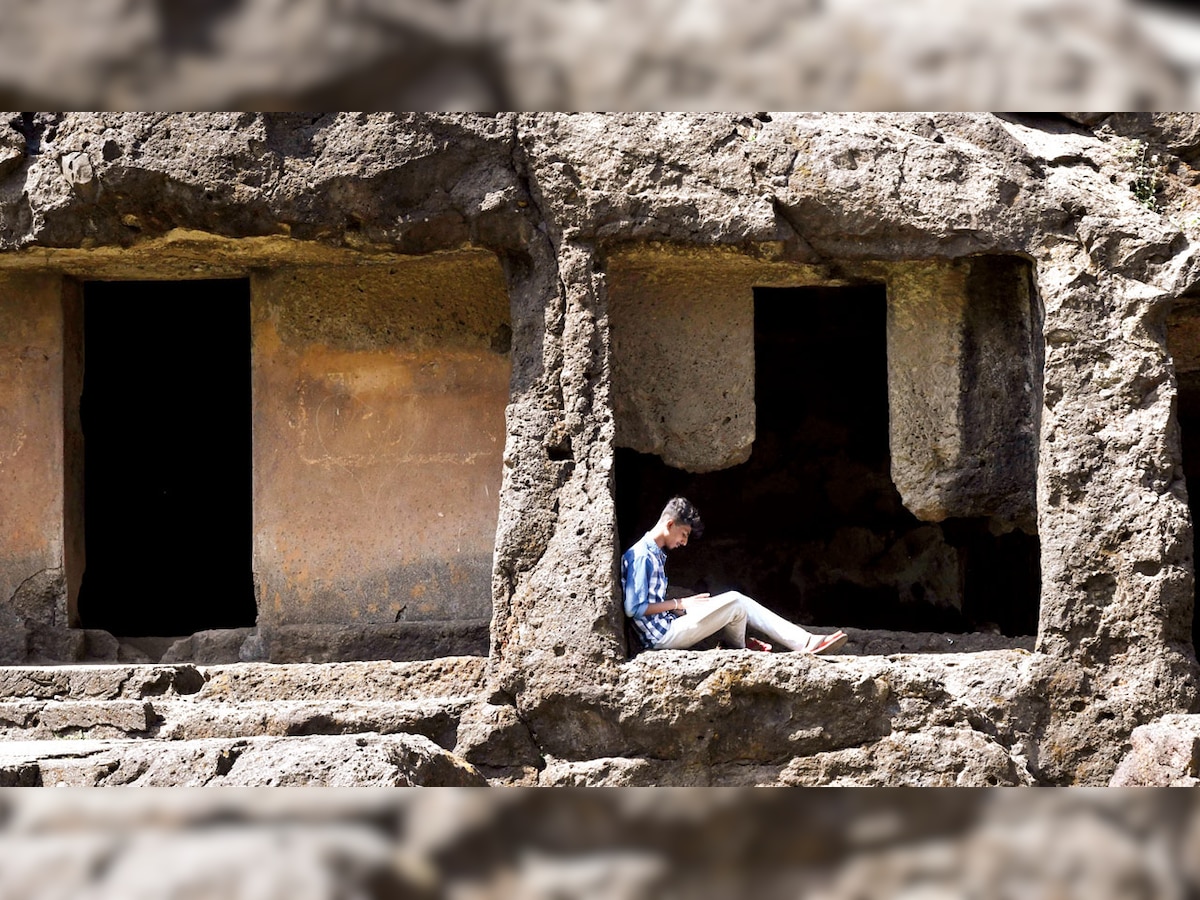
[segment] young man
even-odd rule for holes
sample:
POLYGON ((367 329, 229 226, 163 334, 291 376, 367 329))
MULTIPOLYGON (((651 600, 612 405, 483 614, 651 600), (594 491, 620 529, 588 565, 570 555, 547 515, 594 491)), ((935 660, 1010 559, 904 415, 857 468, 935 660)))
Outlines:
MULTIPOLYGON (((668 502, 655 526, 622 556, 624 609, 643 645, 650 649, 685 649, 718 632, 735 647, 745 649, 747 625, 789 650, 811 653, 826 653, 841 647, 848 637, 840 630, 830 635, 815 635, 773 613, 749 597, 734 591, 712 596, 701 594, 682 599, 666 599, 665 551, 688 545, 689 538, 701 536, 703 524, 695 507, 686 498, 676 497, 668 502)), ((750 637, 751 648, 769 650, 770 646, 750 637)))

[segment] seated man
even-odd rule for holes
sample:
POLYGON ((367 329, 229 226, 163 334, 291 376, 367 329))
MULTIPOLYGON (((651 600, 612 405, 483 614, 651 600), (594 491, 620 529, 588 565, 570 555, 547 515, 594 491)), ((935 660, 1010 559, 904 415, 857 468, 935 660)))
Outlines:
POLYGON ((770 645, 745 636, 748 626, 789 650, 811 653, 825 653, 841 647, 848 638, 841 630, 829 635, 815 635, 773 613, 749 597, 733 590, 713 597, 703 593, 681 599, 666 599, 665 551, 688 545, 689 537, 700 537, 704 526, 696 509, 686 498, 676 497, 669 501, 655 526, 622 556, 624 609, 643 645, 650 649, 685 649, 720 631, 725 640, 737 648, 771 649, 770 645))

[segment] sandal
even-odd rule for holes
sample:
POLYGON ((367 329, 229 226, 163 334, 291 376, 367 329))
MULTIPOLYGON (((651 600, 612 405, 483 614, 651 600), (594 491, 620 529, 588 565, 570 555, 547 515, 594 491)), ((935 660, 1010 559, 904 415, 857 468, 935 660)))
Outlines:
POLYGON ((823 637, 807 652, 814 654, 819 654, 829 652, 839 648, 848 641, 848 636, 840 630, 823 637))

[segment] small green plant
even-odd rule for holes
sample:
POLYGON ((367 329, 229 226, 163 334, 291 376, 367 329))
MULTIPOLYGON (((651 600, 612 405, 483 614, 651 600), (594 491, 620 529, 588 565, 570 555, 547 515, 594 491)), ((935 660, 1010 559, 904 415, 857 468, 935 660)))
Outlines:
POLYGON ((1149 148, 1142 140, 1134 140, 1125 155, 1133 165, 1133 179, 1129 185, 1132 194, 1141 205, 1152 211, 1159 211, 1158 192, 1162 184, 1162 169, 1158 154, 1149 154, 1149 148))

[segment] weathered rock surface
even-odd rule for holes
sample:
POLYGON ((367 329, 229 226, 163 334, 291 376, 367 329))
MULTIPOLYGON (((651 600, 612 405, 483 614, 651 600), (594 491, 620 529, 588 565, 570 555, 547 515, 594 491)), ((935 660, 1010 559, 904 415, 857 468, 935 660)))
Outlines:
POLYGON ((1114 787, 1141 786, 1195 786, 1200 783, 1200 717, 1193 715, 1172 715, 1136 728, 1131 735, 1131 748, 1118 766, 1109 784, 1114 787))
MULTIPOLYGON (((747 780, 943 783, 1107 784, 1138 725, 1196 710, 1200 697, 1191 628, 1194 598, 1193 532, 1180 447, 1179 381, 1167 341, 1167 311, 1200 284, 1194 120, 1178 116, 1041 117, 903 114, 393 116, 38 114, 22 122, 26 156, 0 183, 0 266, 88 278, 188 278, 198 263, 214 278, 277 265, 327 265, 481 247, 500 258, 511 305, 513 366, 492 584, 490 655, 454 694, 482 705, 463 711, 462 752, 492 768, 545 769, 547 780, 632 783, 681 770, 720 781, 740 766, 766 766, 747 780), (980 412, 921 373, 919 353, 889 383, 910 386, 901 405, 916 423, 955 420, 946 433, 895 428, 891 450, 923 488, 905 498, 924 517, 987 512, 996 528, 1037 528, 1042 591, 1034 653, 1010 648, 966 654, 847 656, 826 661, 728 652, 626 656, 615 579, 614 452, 627 445, 670 455, 696 470, 733 463, 746 446, 745 370, 696 371, 696 389, 719 397, 724 373, 734 389, 721 407, 737 428, 715 440, 702 416, 663 416, 663 397, 637 396, 612 356, 621 343, 620 292, 644 277, 621 259, 665 270, 672 255, 693 284, 787 268, 796 284, 882 283, 894 289, 911 271, 1004 258, 1028 274, 1029 317, 1001 336, 1024 335, 1022 368, 978 383, 1022 423, 1005 444, 998 419, 957 420, 980 412), (1138 170, 1146 148, 1161 156, 1157 183, 1138 170), (1004 466, 988 466, 992 446, 1004 450, 1004 466), (939 756, 926 734, 954 748, 939 756)), ((231 666, 197 685, 215 700, 223 689, 298 699, 318 687, 231 666)), ((957 377, 988 356, 969 340, 995 333, 949 315, 938 327, 957 377)), ((264 632, 243 659, 296 658, 301 638, 264 632)), ((310 645, 315 658, 369 652, 360 640, 338 630, 310 645)), ((53 701, 72 676, 13 676, 31 696, 53 701)), ((190 687, 188 669, 148 669, 168 693, 190 687)), ((31 630, 15 628, 5 650, 29 654, 31 630)), ((91 673, 97 695, 139 698, 91 673)), ((386 669, 367 689, 383 692, 401 670, 386 669)), ((361 686, 341 674, 329 675, 349 698, 361 686)), ((862 651, 892 652, 864 635, 862 651)))
MULTIPOLYGON (((370 663, 281 666, 242 664, 201 669, 190 666, 109 666, 0 669, 0 744, 15 746, 40 741, 79 747, 81 741, 109 740, 108 749, 119 756, 128 752, 141 759, 141 745, 167 741, 199 746, 196 742, 267 737, 314 738, 366 735, 422 738, 450 752, 457 744, 460 718, 476 703, 481 686, 483 659, 463 658, 421 663, 370 663)), ((21 760, 16 771, 24 771, 32 760, 21 760)))
POLYGON ((205 676, 193 666, 114 666, 92 665, 88 666, 34 667, 16 667, 0 668, 0 699, 90 700, 139 699, 152 696, 195 694, 205 686, 205 676))
POLYGON ((406 734, 388 735, 357 734, 348 736, 266 737, 169 742, 147 741, 111 743, 92 741, 39 743, 24 741, 0 743, 0 778, 10 785, 28 784, 31 777, 41 786, 328 786, 332 787, 481 786, 487 782, 470 766, 422 736, 406 734))
POLYGON ((552 760, 543 777, 557 783, 603 783, 596 772, 607 772, 622 783, 696 785, 727 783, 882 783, 900 778, 905 759, 914 762, 913 783, 1016 784, 1032 782, 1023 754, 1032 750, 1025 724, 1009 715, 1000 697, 1021 695, 1031 675, 1033 655, 1020 651, 877 658, 823 658, 794 654, 762 654, 749 651, 661 651, 643 654, 623 667, 620 696, 608 701, 622 712, 602 729, 598 711, 579 709, 570 723, 553 721, 562 708, 525 715, 535 739, 552 760))

